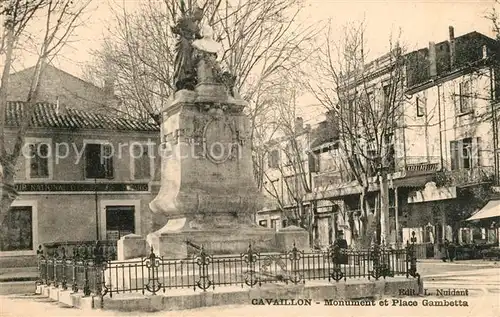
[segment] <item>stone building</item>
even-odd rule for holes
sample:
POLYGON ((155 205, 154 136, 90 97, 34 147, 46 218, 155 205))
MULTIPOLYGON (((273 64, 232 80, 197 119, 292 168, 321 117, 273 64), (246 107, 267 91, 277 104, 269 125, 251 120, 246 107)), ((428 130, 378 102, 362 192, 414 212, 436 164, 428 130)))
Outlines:
MULTIPOLYGON (((72 241, 115 240, 128 233, 149 232, 157 227, 148 205, 156 193, 158 185, 153 176, 159 169, 159 127, 153 123, 130 120, 114 116, 109 107, 119 102, 109 87, 104 89, 93 85, 51 65, 46 65, 40 81, 40 90, 31 123, 26 135, 23 152, 17 163, 15 179, 15 187, 19 195, 14 202, 7 218, 9 238, 0 244, 0 261, 3 266, 18 265, 33 265, 37 248, 40 244, 72 241)), ((18 100, 26 100, 33 68, 29 68, 11 75, 8 97, 6 131, 7 146, 11 146, 20 123, 20 116, 26 113, 27 103, 18 100)))
POLYGON ((498 69, 499 47, 496 41, 480 33, 472 32, 458 37, 454 37, 454 28, 450 27, 448 40, 438 43, 431 42, 428 47, 409 54, 408 59, 417 65, 412 70, 419 69, 424 71, 410 71, 407 76, 407 94, 411 96, 408 107, 407 126, 408 144, 406 151, 408 156, 426 157, 439 165, 439 172, 434 175, 433 182, 428 184, 423 190, 411 191, 403 212, 406 217, 407 237, 410 231, 416 231, 418 240, 422 242, 436 243, 447 239, 462 243, 467 243, 480 239, 494 241, 498 238, 492 229, 469 234, 469 229, 459 229, 464 225, 462 221, 487 202, 490 196, 490 188, 498 179, 498 128, 496 116, 498 95, 500 91, 498 69))
POLYGON ((263 227, 273 228, 277 230, 291 224, 298 225, 297 221, 301 214, 309 213, 309 203, 302 202, 302 198, 305 194, 307 189, 311 186, 312 169, 308 160, 307 150, 312 136, 312 130, 310 125, 304 125, 302 117, 297 117, 295 121, 294 132, 293 137, 283 135, 273 139, 266 144, 263 177, 263 192, 269 199, 265 208, 259 211, 256 216, 256 222, 263 227))
MULTIPOLYGON (((27 256, 32 260, 39 245, 45 243, 72 241, 113 240, 130 233, 150 232, 155 225, 148 204, 153 198, 151 188, 154 172, 159 163, 159 128, 154 124, 122 119, 70 108, 60 111, 55 104, 37 103, 31 126, 26 135, 23 152, 18 161, 15 178, 15 186, 18 196, 9 211, 6 222, 8 238, 0 243, 0 255, 3 259, 27 256)), ((6 139, 12 141, 20 123, 19 119, 27 104, 20 102, 9 102, 7 109, 6 139)))
MULTIPOLYGON (((488 188, 498 177, 498 129, 496 121, 498 82, 495 78, 498 48, 497 42, 475 31, 458 37, 454 37, 454 30, 450 26, 450 39, 439 43, 430 43, 429 47, 405 54, 405 95, 403 101, 403 114, 395 124, 393 134, 388 145, 392 148, 393 162, 389 172, 389 218, 387 231, 392 243, 406 242, 413 230, 417 233, 418 242, 440 243, 446 240, 473 240, 460 234, 463 221, 488 200, 488 188), (483 189, 486 194, 479 198, 483 189)), ((351 233, 357 227, 356 212, 359 208, 360 187, 338 157, 338 142, 328 142, 313 149, 322 153, 324 164, 320 164, 320 171, 314 179, 314 192, 306 195, 305 200, 321 205, 329 205, 338 211, 333 213, 330 221, 323 224, 330 227, 319 232, 328 232, 342 228, 349 242, 351 233)), ((375 92, 374 101, 383 100, 384 62, 383 57, 368 65, 365 69, 373 68, 374 77, 370 83, 381 90, 375 92)), ((374 177, 370 186, 370 197, 376 201, 380 189, 374 177)), ((488 233, 483 231, 482 238, 498 239, 492 230, 488 233)))

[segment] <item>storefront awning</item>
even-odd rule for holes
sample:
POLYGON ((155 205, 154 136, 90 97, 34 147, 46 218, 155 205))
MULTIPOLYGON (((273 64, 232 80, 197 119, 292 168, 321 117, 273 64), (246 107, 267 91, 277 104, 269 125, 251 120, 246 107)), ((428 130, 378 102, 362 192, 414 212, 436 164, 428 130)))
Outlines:
POLYGON ((466 220, 468 221, 477 220, 496 217, 500 217, 500 200, 492 200, 487 203, 484 207, 472 216, 471 217, 466 220))

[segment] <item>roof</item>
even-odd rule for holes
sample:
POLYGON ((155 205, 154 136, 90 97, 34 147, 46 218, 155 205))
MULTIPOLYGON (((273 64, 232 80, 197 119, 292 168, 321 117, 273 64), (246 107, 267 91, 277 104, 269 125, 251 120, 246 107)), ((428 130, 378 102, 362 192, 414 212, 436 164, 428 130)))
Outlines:
POLYGON ((500 200, 491 200, 481 209, 469 218, 466 220, 468 221, 484 219, 498 217, 500 217, 500 200))
MULTIPOLYGON (((57 72, 71 77, 78 81, 87 86, 90 86, 96 89, 100 90, 104 92, 104 88, 98 86, 91 82, 82 79, 72 74, 53 65, 46 63, 44 67, 45 67, 44 75, 46 75, 48 69, 51 69, 57 72)), ((26 68, 16 72, 10 74, 11 78, 13 76, 21 75, 25 73, 33 73, 35 69, 36 66, 32 66, 27 68, 26 68)))
MULTIPOLYGON (((63 111, 59 112, 56 105, 51 103, 36 103, 34 113, 31 122, 30 127, 35 128, 46 128, 75 130, 82 129, 97 129, 119 131, 133 131, 154 132, 159 131, 158 124, 127 119, 85 111, 68 108, 63 111)), ((6 126, 11 127, 19 126, 22 122, 22 118, 26 112, 27 102, 16 101, 7 103, 6 116, 6 126)))

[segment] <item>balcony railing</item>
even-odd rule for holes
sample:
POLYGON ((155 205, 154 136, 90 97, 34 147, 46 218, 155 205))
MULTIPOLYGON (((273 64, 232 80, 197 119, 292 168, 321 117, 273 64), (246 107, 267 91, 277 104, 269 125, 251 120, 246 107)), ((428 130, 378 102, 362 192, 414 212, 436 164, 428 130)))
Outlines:
POLYGON ((400 171, 405 171, 408 176, 412 175, 425 174, 433 173, 438 171, 440 167, 440 162, 441 160, 439 156, 408 156, 405 158, 397 158, 398 163, 397 165, 400 171))
POLYGON ((354 180, 354 176, 352 174, 345 171, 342 172, 338 171, 328 171, 324 172, 321 172, 314 176, 314 188, 325 188, 334 187, 339 184, 346 183, 350 182, 354 180))
MULTIPOLYGON (((395 158, 393 168, 388 169, 390 173, 404 172, 404 175, 409 176, 431 174, 437 172, 440 168, 440 157, 430 156, 432 157, 424 156, 408 156, 405 158, 395 158)), ((353 175, 344 170, 340 171, 337 170, 333 171, 327 171, 319 172, 314 178, 314 188, 328 188, 339 184, 348 183, 355 180, 354 179, 353 175)))
POLYGON ((491 182, 494 180, 494 167, 490 166, 484 166, 480 167, 476 167, 471 169, 445 170, 435 174, 435 181, 438 186, 464 186, 477 184, 491 182))

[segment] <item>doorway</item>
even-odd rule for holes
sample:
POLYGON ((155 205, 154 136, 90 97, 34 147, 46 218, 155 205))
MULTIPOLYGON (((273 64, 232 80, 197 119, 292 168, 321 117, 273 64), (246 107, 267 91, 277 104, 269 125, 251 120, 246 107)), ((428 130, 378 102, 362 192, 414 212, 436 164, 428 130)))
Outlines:
POLYGON ((109 205, 105 207, 106 227, 106 240, 118 240, 122 237, 131 233, 135 233, 135 206, 132 205, 116 206, 109 205))

